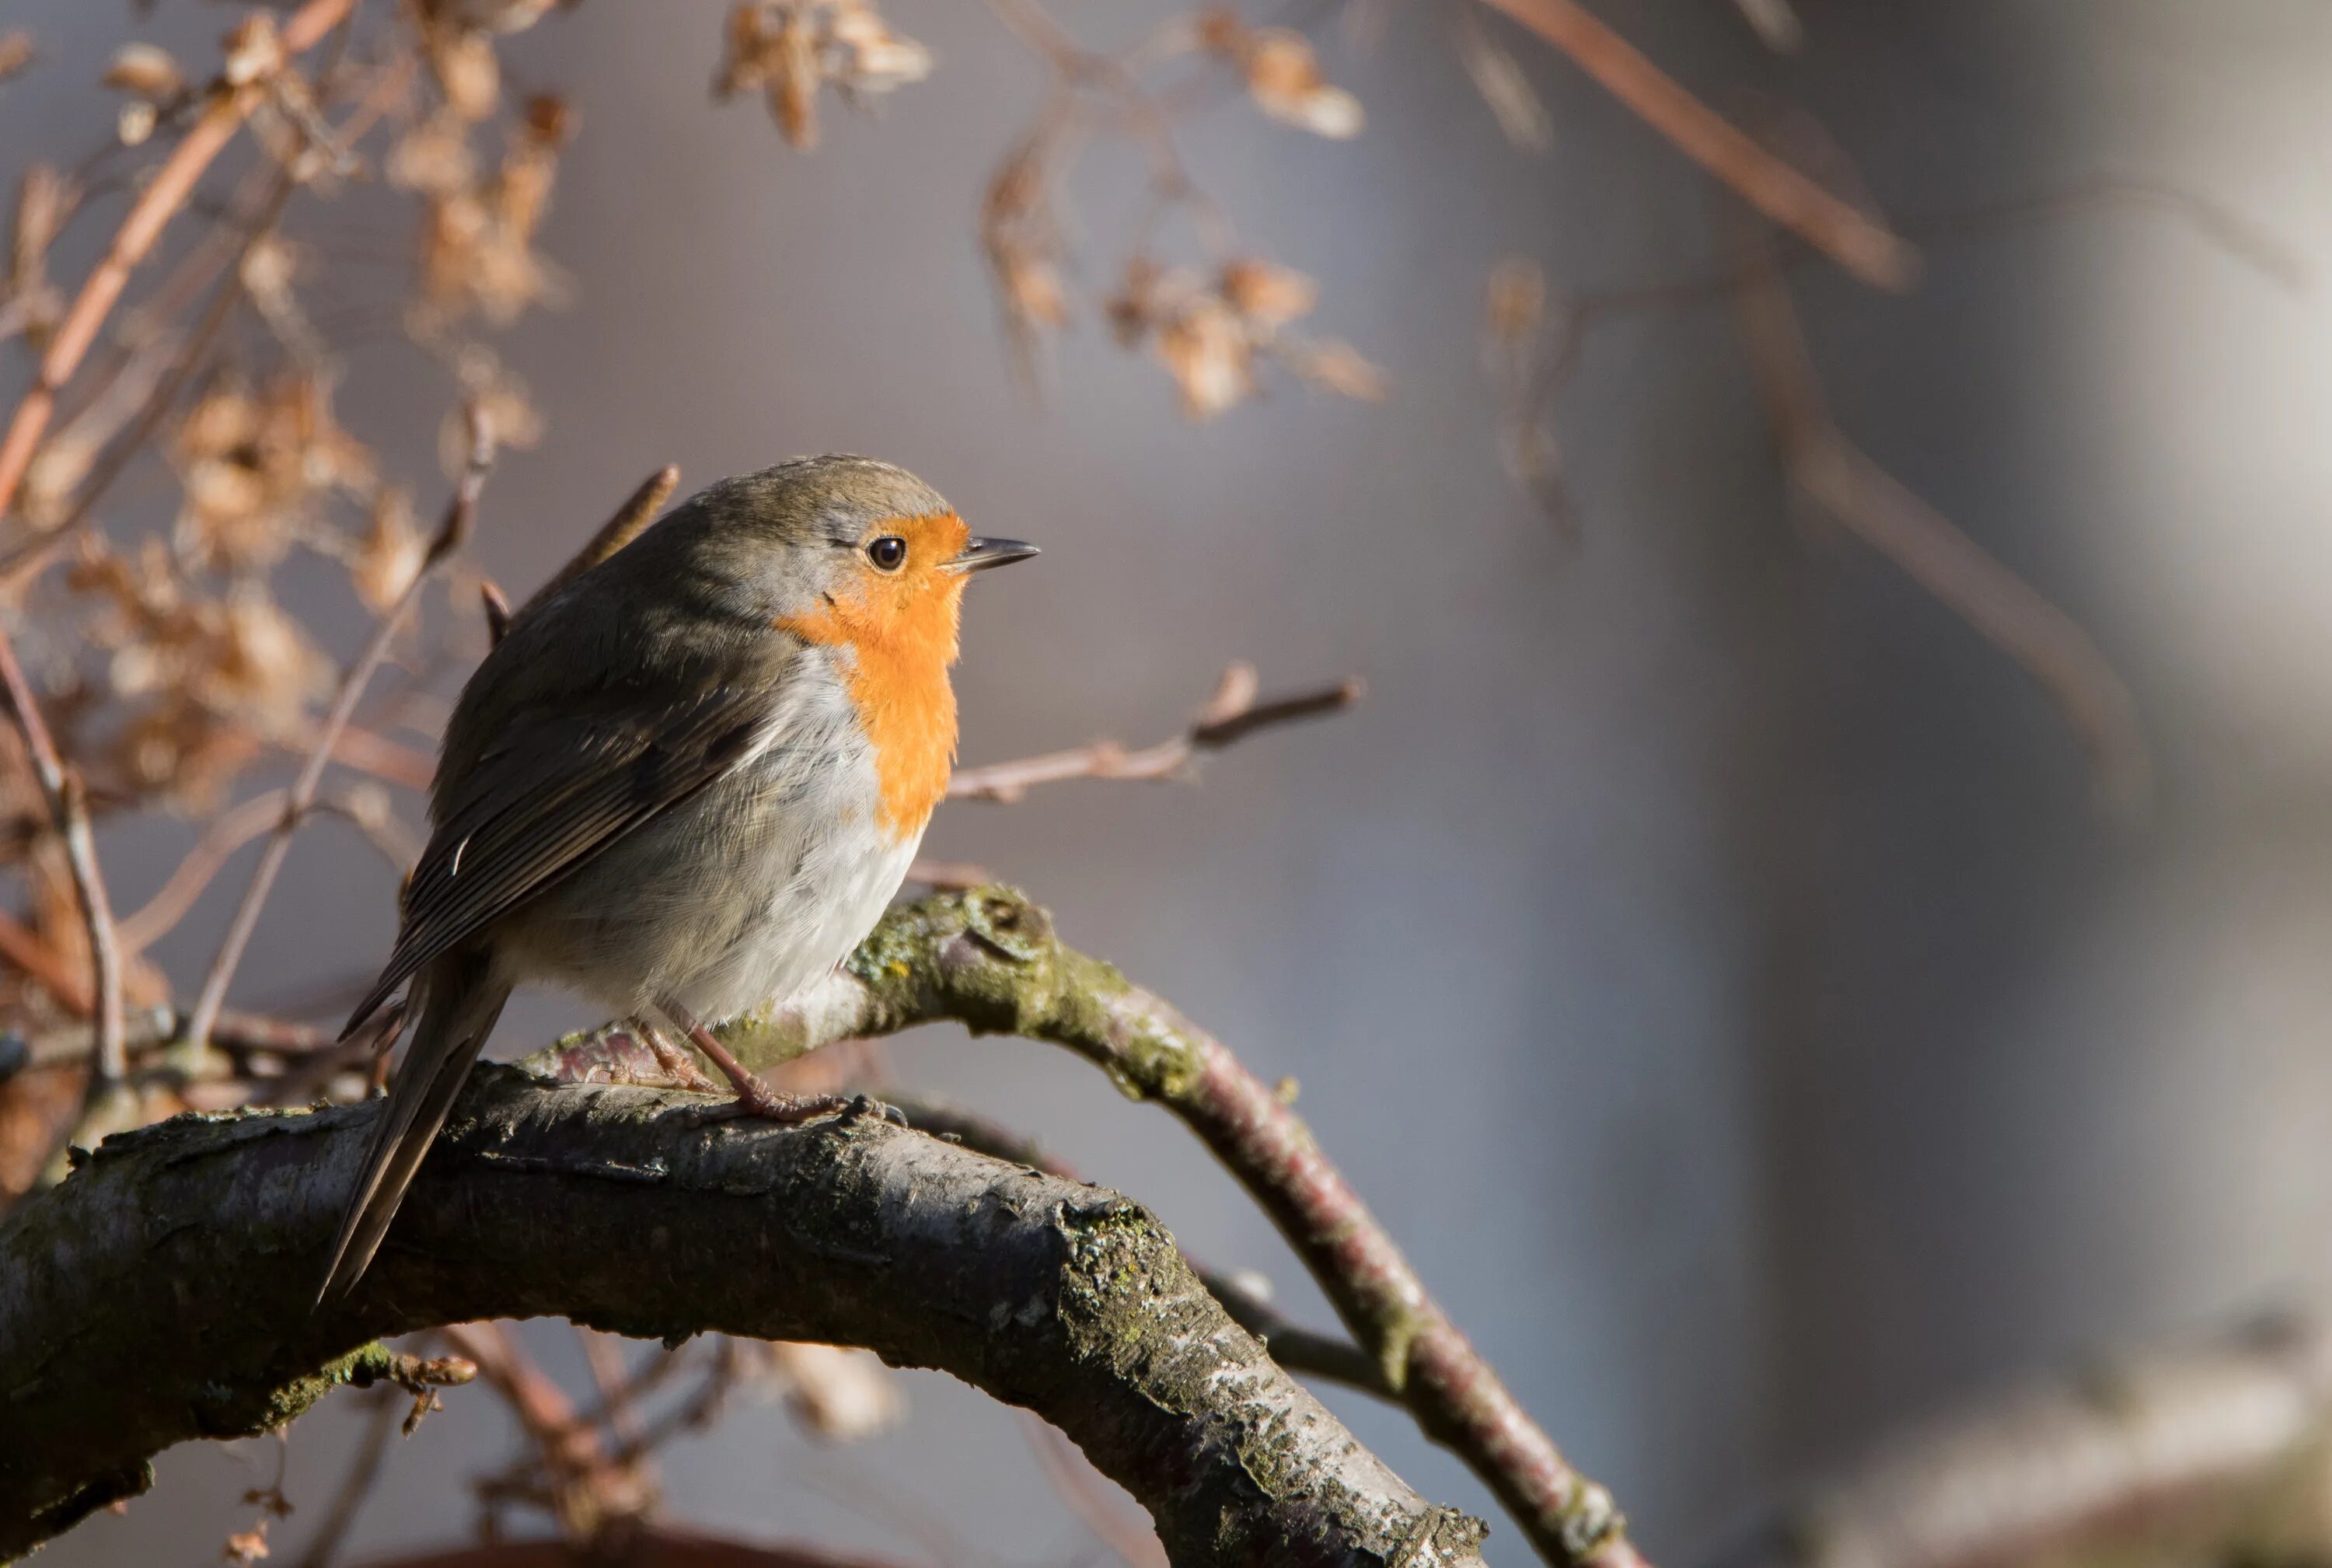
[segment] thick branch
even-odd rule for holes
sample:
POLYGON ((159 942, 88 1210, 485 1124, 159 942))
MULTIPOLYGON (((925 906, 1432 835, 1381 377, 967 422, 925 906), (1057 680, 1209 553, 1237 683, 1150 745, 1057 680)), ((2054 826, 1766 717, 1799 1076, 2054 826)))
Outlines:
POLYGON ((2322 1506, 2327 1438, 2332 1438, 2332 1319, 2312 1315, 2245 1325, 2025 1385, 1878 1445, 1868 1458, 1782 1509, 1724 1561, 1736 1568, 1995 1568, 2028 1563, 2095 1568, 2136 1563, 2294 1563, 2322 1562, 2332 1544, 2332 1523, 2322 1506))
MULTIPOLYGON (((1607 1491, 1573 1469, 1430 1296, 1407 1260, 1293 1111, 1209 1034, 1109 966, 1059 942, 1047 913, 1016 891, 991 886, 895 907, 839 972, 788 1005, 747 1015, 718 1031, 746 1066, 765 1068, 843 1037, 887 1034, 934 1020, 957 1019, 976 1033, 1007 1033, 1060 1044, 1103 1068, 1128 1095, 1159 1101, 1190 1126, 1268 1212, 1330 1297, 1339 1315, 1427 1433, 1461 1456, 1523 1525, 1541 1555, 1552 1563, 1626 1568, 1640 1563, 1607 1491)), ((548 1076, 628 1081, 644 1070, 621 1031, 604 1030, 566 1040, 527 1064, 548 1076)))
POLYGON ((938 1367, 1053 1420, 1150 1510, 1175 1563, 1478 1564, 1479 1524, 1420 1500, 1284 1372, 1199 1286, 1157 1221, 1116 1194, 1039 1175, 855 1113, 801 1128, 703 1117, 702 1102, 631 1086, 550 1087, 510 1068, 483 1068, 466 1093, 365 1282, 348 1301, 311 1312, 313 1277, 378 1106, 173 1122, 108 1141, 82 1171, 14 1213, 0 1232, 0 1552, 15 1554, 148 1483, 149 1456, 177 1441, 265 1430, 381 1359, 376 1337, 477 1318, 559 1315, 617 1334, 674 1339, 702 1332, 865 1345, 896 1364, 938 1367))

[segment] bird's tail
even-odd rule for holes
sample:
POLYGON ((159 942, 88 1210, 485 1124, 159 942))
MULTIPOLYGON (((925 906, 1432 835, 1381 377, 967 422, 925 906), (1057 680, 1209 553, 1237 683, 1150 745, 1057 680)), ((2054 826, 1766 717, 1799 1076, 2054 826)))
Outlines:
POLYGON ((419 1021, 368 1144, 361 1174, 346 1207, 318 1303, 351 1289, 365 1271, 509 996, 510 986, 495 978, 486 956, 464 954, 439 960, 425 970, 416 987, 423 993, 419 1021))

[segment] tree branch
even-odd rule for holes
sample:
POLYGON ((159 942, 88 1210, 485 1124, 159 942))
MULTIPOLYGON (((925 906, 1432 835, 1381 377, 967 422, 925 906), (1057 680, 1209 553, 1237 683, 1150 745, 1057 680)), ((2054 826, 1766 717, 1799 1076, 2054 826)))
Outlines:
POLYGON ((2102 806, 2124 819, 2142 815, 2152 795, 2151 756, 2134 696, 2114 665, 2081 626, 1854 445, 1832 417, 1784 280, 1773 264, 1770 240, 1746 219, 1742 244, 1749 264, 1735 295, 1738 320, 1786 474, 1822 511, 1897 567, 2021 667, 2040 686, 2090 758, 2102 806))
MULTIPOLYGON (((5 516, 53 413, 58 394, 72 376, 137 266, 151 250, 169 221, 186 202, 202 176, 266 95, 264 82, 219 83, 205 110, 143 188, 109 247, 49 339, 33 384, 20 401, 0 441, 0 516, 5 516)), ((279 34, 285 61, 320 42, 350 12, 355 0, 311 0, 283 22, 279 34)))
POLYGON ((343 673, 336 696, 303 766, 283 798, 281 816, 237 906, 186 1023, 186 1042, 198 1053, 206 1047, 210 1031, 223 1008, 228 988, 296 832, 313 805, 338 739, 347 728, 367 684, 388 652, 401 626, 435 571, 466 543, 495 451, 495 434, 483 407, 473 399, 465 409, 469 437, 468 457, 446 511, 417 570, 380 617, 368 641, 343 673))
MULTIPOLYGON (((1401 1394, 1388 1383, 1382 1365, 1347 1339, 1307 1329, 1285 1316, 1274 1306, 1261 1279, 1250 1280, 1209 1269, 1197 1258, 1188 1258, 1202 1283, 1239 1324, 1264 1343, 1276 1361, 1291 1372, 1339 1382, 1398 1404, 1401 1394)), ((886 1091, 886 1097, 907 1115, 913 1126, 987 1154, 1065 1179, 1082 1181, 1083 1177, 1038 1144, 990 1120, 946 1103, 923 1097, 903 1097, 886 1091)))
POLYGON ((1881 224, 1771 154, 1660 71, 1612 30, 1572 0, 1485 0, 1488 4, 1554 46, 1670 143, 1768 218, 1792 230, 1864 283, 1897 292, 1907 289, 1917 277, 1918 253, 1881 224))
POLYGON ((1158 780, 1186 777, 1199 755, 1226 748, 1257 731, 1334 713, 1357 703, 1366 693, 1359 677, 1258 701, 1257 670, 1243 661, 1228 664, 1209 698, 1184 733, 1131 753, 1115 741, 1103 740, 1083 747, 958 770, 951 780, 946 798, 1017 804, 1032 786, 1078 779, 1158 780))
POLYGON ((601 563, 629 544, 654 521, 675 489, 682 475, 677 465, 666 464, 643 481, 583 547, 507 618, 512 621, 537 607, 578 577, 601 563))
POLYGON ((1150 1510, 1174 1563, 1478 1565, 1479 1523, 1426 1503, 1371 1456, 1206 1295, 1158 1222, 1116 1194, 1021 1170, 859 1113, 800 1127, 703 1118, 702 1102, 625 1085, 550 1088, 518 1071, 481 1068, 365 1281, 347 1301, 311 1310, 312 1276, 378 1106, 173 1122, 111 1139, 73 1177, 14 1211, 0 1234, 0 1554, 18 1553, 148 1483, 150 1455, 175 1442, 279 1427, 337 1384, 386 1370, 377 1337, 471 1319, 557 1315, 617 1334, 677 1339, 700 1332, 865 1345, 896 1364, 938 1367, 1051 1420, 1150 1510))
POLYGON ((2318 1314, 2285 1316, 2213 1332, 2016 1388, 1880 1443, 1868 1458, 1776 1512, 1720 1560, 1728 1568, 2000 1568, 2012 1564, 2299 1563, 2323 1561, 2332 1545, 2332 1521, 2323 1506, 2327 1439, 2332 1439, 2332 1319, 2318 1314))
MULTIPOLYGON (((1633 1568, 1641 1563, 1608 1492, 1572 1468, 1432 1297, 1393 1242, 1293 1111, 1210 1036, 1111 967, 1059 942, 1047 913, 1016 891, 991 886, 896 906, 835 976, 788 1004, 743 1016, 716 1031, 741 1061, 758 1071, 845 1037, 888 1034, 933 1020, 957 1019, 975 1033, 1013 1034, 1062 1045, 1104 1069, 1128 1095, 1158 1101, 1190 1126, 1267 1211, 1329 1296, 1340 1316, 1428 1435, 1455 1451, 1493 1488, 1549 1563, 1633 1568)), ((546 1076, 574 1081, 636 1081, 657 1071, 620 1028, 572 1035, 525 1064, 546 1076)))
POLYGON ((120 1082, 125 1071, 122 965, 108 893, 96 854, 86 789, 80 775, 63 762, 5 630, 0 630, 0 682, 31 768, 46 800, 63 847, 83 918, 92 972, 89 996, 95 1020, 93 1070, 91 1082, 92 1098, 120 1082))

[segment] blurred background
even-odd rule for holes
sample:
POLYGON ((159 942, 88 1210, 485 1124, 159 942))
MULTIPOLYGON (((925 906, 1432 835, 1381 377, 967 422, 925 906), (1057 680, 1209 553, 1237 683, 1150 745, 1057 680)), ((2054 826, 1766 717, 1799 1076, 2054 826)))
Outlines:
MULTIPOLYGON (((1874 291, 1809 254, 1788 272, 1813 359, 1843 435, 2086 628, 2133 691, 2155 777, 2142 813, 2102 808, 2091 759, 2033 680, 1936 599, 1792 491, 1724 292, 1599 319, 1553 412, 1565 506, 1551 513, 1501 468, 1505 397, 1481 360, 1486 279, 1509 257, 1577 292, 1710 278, 1726 253, 1709 181, 1552 49, 1485 12, 1547 114, 1543 152, 1503 136, 1438 5, 1296 6, 1326 73, 1366 110, 1361 135, 1328 140, 1271 122, 1232 85, 1177 123, 1182 153, 1240 244, 1318 280, 1314 326, 1383 369, 1381 403, 1271 378, 1263 397, 1206 421, 1183 417, 1173 381, 1088 314, 1043 352, 1040 397, 1018 383, 975 232, 982 189, 1045 100, 1047 68, 983 8, 895 0, 884 15, 936 62, 867 115, 824 100, 816 150, 789 149, 757 102, 710 103, 726 7, 589 0, 503 43, 504 89, 561 93, 576 117, 540 243, 569 297, 493 338, 545 423, 488 486, 473 560, 522 598, 658 463, 679 464, 684 489, 797 453, 855 449, 914 468, 980 529, 1037 540, 1045 558, 970 594, 961 671, 964 762, 1177 731, 1229 659, 1254 660, 1266 688, 1362 675, 1362 705, 1213 758, 1198 785, 1073 782, 1015 805, 951 804, 926 846, 1028 887, 1072 940, 1174 999, 1265 1076, 1299 1079, 1302 1111, 1450 1311, 1576 1463, 1611 1487, 1655 1562, 1704 1562, 1773 1504, 1908 1422, 2027 1375, 2316 1297, 2332 1206, 2332 452, 2327 97, 2332 14, 2299 0, 2086 0, 1917 6, 1795 0, 1800 46, 1777 51, 1724 0, 1596 5, 1659 66, 1736 120, 1818 124, 1859 188, 1921 245, 1916 288, 1874 291), (2229 226, 2114 181, 2203 194, 2229 226)), ((760 1405, 667 1455, 670 1512, 690 1523, 938 1561, 1064 1565, 1103 1558, 1023 1440, 1023 1418, 937 1374, 900 1374, 912 1413, 882 1438, 835 1448, 760 1405)), ((1266 1220, 1179 1126, 1046 1047, 932 1030, 890 1048, 895 1072, 990 1112, 1152 1208, 1195 1253, 1268 1274, 1295 1316, 1331 1319, 1266 1220)), ((297 208, 288 232, 328 264, 309 306, 345 348, 337 416, 435 513, 448 375, 396 335, 411 212, 365 184, 297 208)), ((0 0, 40 55, 0 91, 5 162, 75 158, 107 132, 95 78, 131 36, 207 68, 234 11, 192 1, 0 0)), ((232 997, 263 1008, 369 970, 393 934, 393 878, 354 834, 322 827, 301 837, 232 997)), ((166 1455, 155 1494, 46 1549, 58 1567, 211 1559, 278 1459, 262 1440, 166 1455)), ((467 1534, 465 1481, 513 1441, 493 1402, 458 1390, 389 1466, 350 1540, 357 1558, 467 1534)), ((1107 293, 1142 209, 1140 153, 1100 144, 1073 175, 1076 285, 1107 293)), ((1399 1412, 1331 1389, 1330 1404, 1420 1492, 1491 1517, 1493 1562, 1528 1560, 1484 1489, 1399 1412)), ((120 903, 159 884, 196 830, 158 814, 107 826, 100 846, 120 903)), ((363 636, 341 567, 311 560, 278 573, 282 598, 344 656, 363 636)), ((330 1402, 292 1429, 285 1491, 320 1507, 359 1423, 330 1402)), ((243 884, 234 868, 149 956, 189 991, 243 884)), ((1122 47, 1171 13, 1151 3, 1055 7, 1085 45, 1122 47)), ((118 539, 163 527, 178 502, 161 469, 121 487, 102 519, 118 539)), ((505 1016, 503 1055, 592 1018, 547 995, 505 1016)), ((53 265, 77 279, 102 234, 53 265)))

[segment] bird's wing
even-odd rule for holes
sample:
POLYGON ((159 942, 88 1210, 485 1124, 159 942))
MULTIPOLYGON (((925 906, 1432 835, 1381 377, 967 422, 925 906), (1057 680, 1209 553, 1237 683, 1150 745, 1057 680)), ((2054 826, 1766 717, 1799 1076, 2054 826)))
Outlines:
POLYGON ((408 885, 398 939, 386 968, 351 1017, 343 1037, 358 1028, 419 969, 571 872, 626 835, 711 784, 760 747, 801 672, 798 655, 772 678, 766 669, 750 680, 716 682, 696 698, 650 709, 616 691, 581 713, 559 705, 521 715, 478 751, 460 775, 439 782, 435 829, 408 885))

